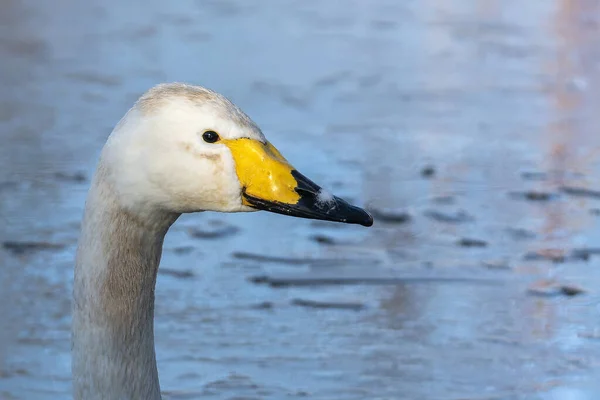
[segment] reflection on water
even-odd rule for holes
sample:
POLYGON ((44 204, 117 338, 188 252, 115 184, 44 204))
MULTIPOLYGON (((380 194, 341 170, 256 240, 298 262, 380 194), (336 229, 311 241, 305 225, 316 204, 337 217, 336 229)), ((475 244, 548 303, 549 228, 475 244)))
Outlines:
POLYGON ((312 1, 247 3, 242 1, 104 2, 5 0, 0 6, 0 136, 0 241, 18 243, 0 248, 0 399, 64 399, 70 392, 69 328, 72 261, 87 184, 101 146, 115 123, 141 92, 157 82, 178 80, 205 84, 229 96, 250 114, 295 166, 347 198, 375 207, 409 211, 412 220, 401 225, 379 221, 369 230, 266 215, 185 215, 167 236, 157 290, 156 344, 165 398, 455 399, 462 398, 519 399, 598 399, 598 273, 593 255, 588 262, 567 257, 572 249, 598 246, 598 199, 565 195, 558 188, 565 185, 597 189, 599 137, 596 133, 600 52, 595 47, 600 27, 600 2, 594 0, 480 1, 312 1), (332 273, 457 275, 498 279, 495 285, 442 283, 376 286, 295 287, 276 289, 250 283, 246 277, 266 273, 317 273, 321 267, 332 273), (574 298, 528 296, 527 287, 535 280, 551 278, 581 285, 588 293, 574 298), (298 307, 293 299, 365 305, 362 311, 298 307), (225 222, 232 233, 219 240, 190 236, 190 228, 220 226, 225 222), (323 266, 284 262, 304 257, 357 259, 344 266, 323 266), (510 192, 528 190, 556 193, 556 198, 542 202, 511 198, 510 192), (528 261, 522 257, 532 251, 567 255, 566 262, 528 261), (284 258, 280 263, 234 257, 236 251, 284 258), (457 246, 461 238, 485 240, 486 247, 457 246), (474 218, 449 222, 428 216, 439 215, 469 215, 474 218), (421 177, 421 168, 433 165, 433 177, 421 177), (311 239, 317 234, 334 239, 319 243, 311 239))

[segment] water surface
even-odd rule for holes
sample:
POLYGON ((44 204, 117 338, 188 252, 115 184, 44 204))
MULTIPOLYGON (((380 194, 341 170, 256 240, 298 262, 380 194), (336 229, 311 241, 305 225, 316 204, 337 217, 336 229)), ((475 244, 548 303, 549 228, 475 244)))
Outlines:
POLYGON ((266 213, 227 215, 208 213, 183 216, 168 234, 156 291, 156 344, 162 390, 166 399, 518 399, 596 399, 600 397, 598 257, 571 257, 571 250, 599 246, 598 198, 565 194, 560 187, 598 188, 599 48, 600 2, 593 0, 369 1, 121 1, 63 1, 4 0, 0 6, 0 241, 0 398, 26 400, 67 399, 70 395, 69 332, 73 258, 85 196, 99 151, 114 125, 142 92, 160 81, 184 81, 206 85, 229 96, 261 126, 268 137, 299 170, 337 194, 369 207, 407 212, 412 218, 406 223, 387 223, 379 218, 371 229, 294 219, 266 213), (249 282, 250 277, 268 274, 363 277, 397 276, 488 279, 493 282, 408 282, 404 284, 315 286, 274 288, 249 282), (581 296, 536 296, 527 291, 542 280, 575 285, 587 291, 581 296), (195 237, 193 229, 225 231, 223 239, 195 237), (305 308, 308 301, 360 306, 348 308, 305 308), (460 239, 481 239, 487 246, 460 246, 460 239), (253 259, 252 254, 289 260, 253 259), (304 262, 308 257, 339 262, 304 262), (430 165, 432 177, 421 174, 430 165))

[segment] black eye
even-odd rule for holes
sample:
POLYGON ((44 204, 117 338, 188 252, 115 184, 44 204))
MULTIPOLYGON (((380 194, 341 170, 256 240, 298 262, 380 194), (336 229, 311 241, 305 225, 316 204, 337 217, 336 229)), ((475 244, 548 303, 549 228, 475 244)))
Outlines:
POLYGON ((210 143, 214 143, 219 140, 219 136, 216 132, 212 131, 207 131, 203 133, 202 137, 205 142, 210 143))

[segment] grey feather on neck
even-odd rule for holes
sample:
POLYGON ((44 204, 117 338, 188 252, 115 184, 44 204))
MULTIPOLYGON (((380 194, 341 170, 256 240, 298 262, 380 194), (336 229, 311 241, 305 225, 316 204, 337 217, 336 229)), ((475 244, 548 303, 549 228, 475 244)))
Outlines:
POLYGON ((154 293, 158 266, 160 261, 164 236, 179 215, 161 210, 153 210, 133 213, 120 206, 101 162, 88 195, 76 260, 74 283, 73 328, 72 332, 74 392, 75 399, 161 399, 154 346, 153 322, 154 312, 154 293))

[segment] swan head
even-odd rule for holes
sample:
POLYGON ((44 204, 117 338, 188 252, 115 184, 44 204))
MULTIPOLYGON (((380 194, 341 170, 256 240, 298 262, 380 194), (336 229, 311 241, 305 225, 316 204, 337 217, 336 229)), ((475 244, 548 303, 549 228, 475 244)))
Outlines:
POLYGON ((298 217, 334 221, 371 226, 374 220, 366 211, 328 193, 296 170, 265 137, 257 125, 242 111, 222 95, 202 87, 176 83, 158 85, 143 94, 113 130, 102 152, 101 159, 104 177, 110 184, 120 205, 132 211, 143 209, 156 209, 179 213, 202 211, 243 212, 262 210, 298 217))

